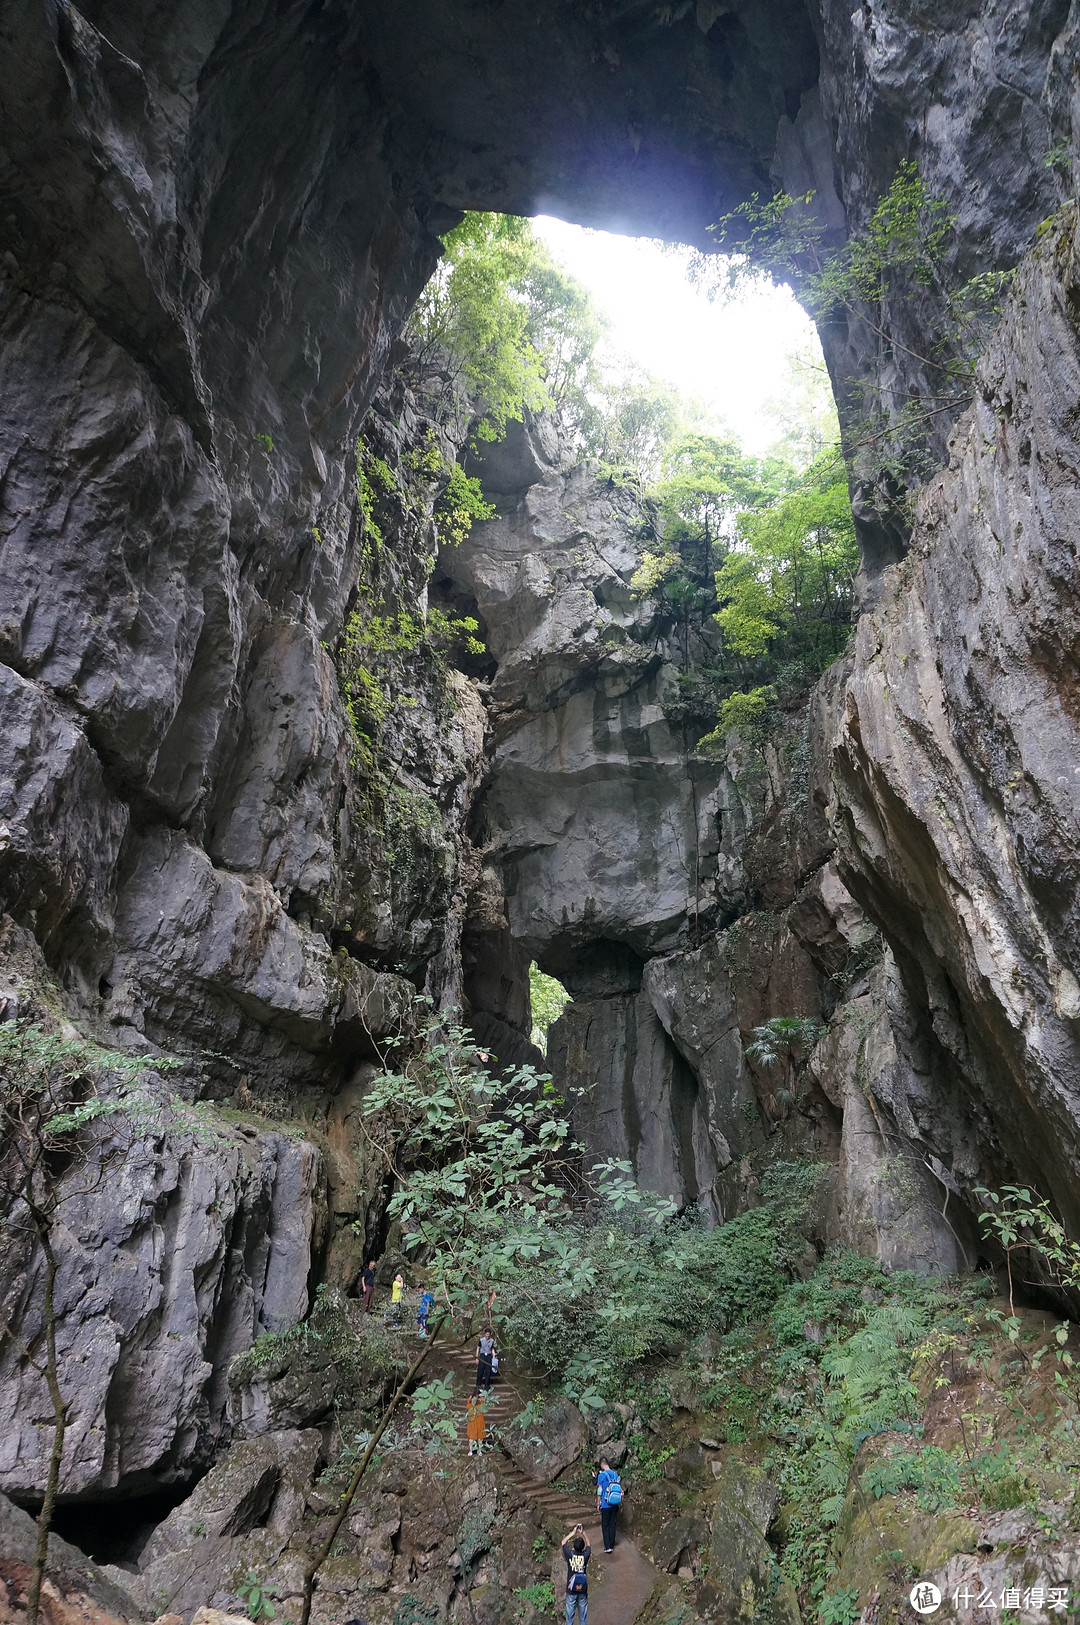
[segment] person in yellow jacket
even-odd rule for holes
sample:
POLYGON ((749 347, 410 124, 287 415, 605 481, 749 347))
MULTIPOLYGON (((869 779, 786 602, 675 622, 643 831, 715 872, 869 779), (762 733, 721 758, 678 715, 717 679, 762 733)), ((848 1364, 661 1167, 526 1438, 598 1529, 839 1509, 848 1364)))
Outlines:
POLYGON ((387 1319, 387 1323, 396 1327, 400 1325, 400 1315, 405 1287, 404 1279, 400 1272, 395 1275, 391 1290, 390 1304, 387 1319))

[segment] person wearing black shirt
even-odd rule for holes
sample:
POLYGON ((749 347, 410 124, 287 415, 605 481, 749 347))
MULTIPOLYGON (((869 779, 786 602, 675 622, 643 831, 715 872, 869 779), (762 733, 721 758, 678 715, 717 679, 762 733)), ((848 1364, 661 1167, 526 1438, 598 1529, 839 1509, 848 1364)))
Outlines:
POLYGON ((367 1314, 373 1313, 374 1293, 376 1276, 374 1262, 370 1260, 361 1274, 362 1298, 362 1311, 367 1314))
POLYGON ((567 1565, 565 1616, 565 1625, 575 1625, 575 1612, 580 1625, 587 1625, 587 1568, 591 1552, 591 1547, 580 1523, 568 1533, 562 1544, 562 1553, 567 1565))
POLYGON ((481 1334, 476 1348, 477 1368, 475 1387, 487 1391, 492 1385, 494 1380, 492 1359, 496 1351, 496 1344, 489 1328, 481 1334))

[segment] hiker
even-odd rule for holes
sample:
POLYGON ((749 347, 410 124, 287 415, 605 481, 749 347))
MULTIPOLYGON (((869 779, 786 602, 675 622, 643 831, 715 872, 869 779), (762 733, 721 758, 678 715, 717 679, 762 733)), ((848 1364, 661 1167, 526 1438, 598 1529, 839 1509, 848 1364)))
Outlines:
POLYGON ((618 1509, 622 1501, 623 1491, 618 1473, 612 1469, 606 1457, 601 1457, 597 1483, 597 1507, 600 1514, 604 1547, 604 1553, 610 1553, 614 1550, 618 1509))
POLYGON ((434 1298, 431 1292, 425 1289, 421 1295, 417 1311, 417 1325, 418 1335, 422 1338, 428 1337, 427 1324, 428 1316, 434 1302, 434 1298))
POLYGON ((362 1313, 367 1314, 372 1314, 374 1305, 374 1293, 376 1277, 374 1261, 369 1261, 363 1271, 361 1277, 362 1295, 361 1299, 362 1313))
POLYGON ((591 1551, 590 1543, 584 1533, 582 1525, 578 1522, 562 1542, 562 1552, 567 1565, 565 1616, 565 1625, 574 1625, 575 1611, 578 1616, 579 1625, 587 1625, 587 1593, 588 1589, 587 1568, 591 1551))
POLYGON ((485 1390, 490 1388, 494 1379, 492 1359, 497 1357, 494 1339, 490 1329, 483 1332, 479 1338, 476 1351, 477 1363, 476 1388, 485 1390))
POLYGON ((480 1389, 476 1387, 467 1402, 466 1413, 466 1434, 468 1441, 468 1455, 481 1454, 487 1431, 484 1410, 484 1399, 480 1389))
POLYGON ((387 1315, 387 1324, 396 1327, 400 1326, 400 1311, 403 1298, 405 1285, 403 1276, 399 1271, 394 1278, 391 1290, 390 1306, 387 1315))

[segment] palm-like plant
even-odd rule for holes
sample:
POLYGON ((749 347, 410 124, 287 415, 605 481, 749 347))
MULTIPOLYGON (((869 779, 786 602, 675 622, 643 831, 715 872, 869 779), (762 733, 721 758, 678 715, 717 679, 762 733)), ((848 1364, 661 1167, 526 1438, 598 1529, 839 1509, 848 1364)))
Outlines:
POLYGON ((777 1099, 786 1108, 793 1107, 797 1100, 796 1078, 799 1062, 805 1060, 825 1031, 824 1024, 814 1017, 774 1017, 752 1029, 751 1041, 744 1049, 744 1055, 761 1066, 770 1069, 782 1063, 785 1067, 789 1086, 777 1090, 777 1099))

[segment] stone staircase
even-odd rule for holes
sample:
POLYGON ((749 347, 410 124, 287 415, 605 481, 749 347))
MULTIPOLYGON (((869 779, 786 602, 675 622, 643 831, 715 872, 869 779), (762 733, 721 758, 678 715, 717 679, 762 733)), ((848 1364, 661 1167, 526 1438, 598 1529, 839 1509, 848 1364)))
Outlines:
MULTIPOLYGON (((511 1457, 504 1444, 497 1443, 501 1458, 500 1473, 503 1480, 526 1496, 546 1515, 562 1524, 561 1534, 579 1521, 588 1529, 598 1524, 594 1497, 587 1495, 569 1495, 530 1476, 511 1457)), ((461 1345, 440 1334, 433 1342, 430 1359, 440 1372, 452 1371, 454 1378, 455 1395, 453 1407, 458 1419, 459 1437, 465 1442, 466 1412, 468 1398, 474 1388, 476 1371, 475 1339, 461 1345)), ((526 1402, 510 1384, 496 1382, 485 1406, 485 1415, 489 1428, 505 1429, 526 1402)))

